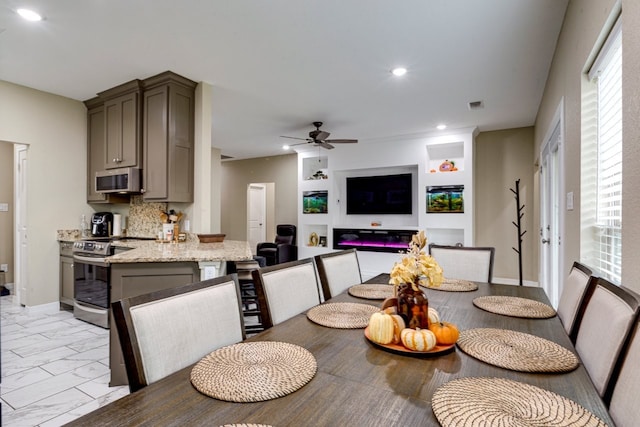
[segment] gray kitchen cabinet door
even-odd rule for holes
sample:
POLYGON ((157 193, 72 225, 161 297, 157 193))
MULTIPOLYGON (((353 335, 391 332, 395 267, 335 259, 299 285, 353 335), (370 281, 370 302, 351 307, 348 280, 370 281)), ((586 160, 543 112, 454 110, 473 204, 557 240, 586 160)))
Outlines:
POLYGON ((145 87, 143 106, 143 155, 144 159, 143 176, 143 199, 151 201, 184 202, 193 202, 194 194, 194 95, 195 83, 169 72, 144 81, 145 87))
POLYGON ((106 136, 105 169, 119 168, 124 167, 140 167, 140 123, 139 92, 133 92, 105 101, 104 107, 105 111, 106 136))
POLYGON ((95 173, 104 169, 105 149, 105 120, 103 103, 101 102, 96 106, 92 106, 91 101, 84 102, 88 106, 87 123, 88 134, 87 141, 87 203, 103 203, 107 201, 107 196, 103 193, 96 192, 96 186, 95 173))

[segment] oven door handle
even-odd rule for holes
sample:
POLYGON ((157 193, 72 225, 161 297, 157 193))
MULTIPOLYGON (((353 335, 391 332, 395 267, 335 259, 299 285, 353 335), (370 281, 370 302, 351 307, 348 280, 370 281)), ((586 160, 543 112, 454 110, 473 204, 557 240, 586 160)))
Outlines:
POLYGON ((89 257, 76 254, 74 254, 73 258, 75 262, 76 261, 87 264, 94 265, 102 267, 107 267, 110 265, 106 262, 105 258, 89 257))

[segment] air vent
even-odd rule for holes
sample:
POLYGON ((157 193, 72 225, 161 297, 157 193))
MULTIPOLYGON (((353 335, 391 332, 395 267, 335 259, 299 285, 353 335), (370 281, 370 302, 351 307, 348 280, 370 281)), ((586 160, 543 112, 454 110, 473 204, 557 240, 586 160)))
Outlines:
POLYGON ((469 109, 472 110, 480 109, 484 108, 484 106, 483 101, 471 101, 473 102, 469 102, 468 105, 469 109))

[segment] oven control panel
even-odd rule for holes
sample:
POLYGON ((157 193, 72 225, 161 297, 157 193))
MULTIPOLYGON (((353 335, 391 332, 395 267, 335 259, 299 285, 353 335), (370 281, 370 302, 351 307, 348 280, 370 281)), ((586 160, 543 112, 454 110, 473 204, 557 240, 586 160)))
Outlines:
POLYGON ((106 256, 111 254, 111 242, 81 241, 76 241, 73 245, 73 252, 77 253, 106 256))

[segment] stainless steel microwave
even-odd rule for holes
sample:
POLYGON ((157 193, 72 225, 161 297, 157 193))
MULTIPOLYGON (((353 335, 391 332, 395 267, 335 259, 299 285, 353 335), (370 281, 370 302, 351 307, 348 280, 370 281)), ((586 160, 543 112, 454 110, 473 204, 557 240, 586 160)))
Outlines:
POLYGON ((132 167, 123 168, 113 169, 97 172, 95 178, 96 191, 103 193, 136 193, 140 192, 141 173, 141 169, 132 167))

